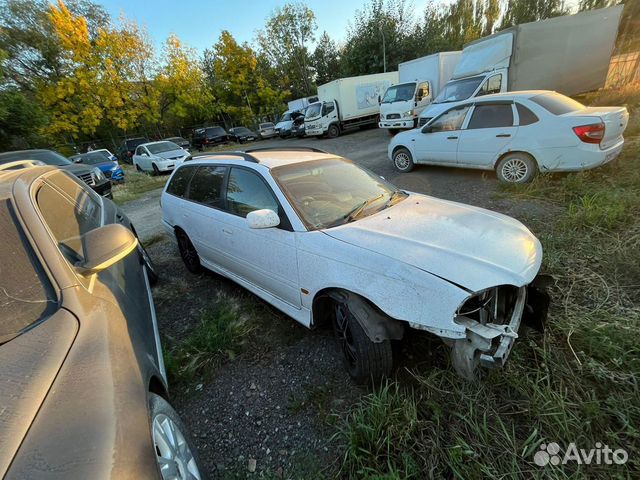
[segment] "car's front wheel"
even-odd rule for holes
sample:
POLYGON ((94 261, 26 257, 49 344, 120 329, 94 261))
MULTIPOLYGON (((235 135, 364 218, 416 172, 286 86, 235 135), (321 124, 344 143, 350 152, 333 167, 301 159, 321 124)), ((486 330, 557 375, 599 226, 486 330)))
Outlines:
POLYGON ((202 268, 199 256, 195 248, 186 233, 180 230, 176 233, 180 255, 187 269, 192 273, 196 274, 201 272, 202 268))
POLYGON ((537 165, 535 160, 528 154, 521 152, 514 152, 503 157, 498 163, 496 167, 496 175, 501 182, 519 184, 530 182, 537 173, 537 165))
POLYGON ((392 350, 390 340, 385 340, 376 344, 370 340, 363 329, 350 311, 346 303, 335 301, 333 321, 336 338, 343 357, 343 362, 349 374, 356 383, 364 384, 370 381, 377 381, 391 373, 392 367, 392 350))
POLYGON ((168 402, 158 395, 151 393, 149 405, 152 435, 157 461, 161 476, 165 480, 199 480, 203 478, 200 470, 197 452, 192 443, 188 432, 182 423, 178 415, 168 402))
POLYGON ((404 173, 409 172, 415 167, 410 151, 403 147, 394 151, 393 156, 393 163, 396 169, 404 173))

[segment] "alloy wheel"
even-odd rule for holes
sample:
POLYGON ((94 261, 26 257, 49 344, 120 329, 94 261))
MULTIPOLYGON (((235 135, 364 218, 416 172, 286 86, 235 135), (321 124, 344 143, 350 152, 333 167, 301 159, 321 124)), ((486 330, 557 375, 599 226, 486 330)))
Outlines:
POLYGON ((396 167, 400 170, 405 170, 410 166, 411 160, 408 154, 404 152, 398 152, 394 158, 394 160, 396 167))
POLYGON ((503 178, 509 182, 516 183, 522 181, 526 177, 528 172, 528 168, 526 162, 519 158, 509 158, 503 165, 501 171, 503 178))
POLYGON ((184 435, 173 420, 164 414, 158 414, 153 420, 153 439, 158 463, 163 480, 201 480, 201 476, 196 461, 184 435))

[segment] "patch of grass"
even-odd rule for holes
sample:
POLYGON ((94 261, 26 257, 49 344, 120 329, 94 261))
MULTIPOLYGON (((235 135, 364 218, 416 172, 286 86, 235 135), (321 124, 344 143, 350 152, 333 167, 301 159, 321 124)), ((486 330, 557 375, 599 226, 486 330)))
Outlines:
POLYGON ((238 304, 230 301, 219 300, 214 306, 210 306, 202 312, 196 325, 184 340, 177 342, 169 338, 169 347, 165 349, 165 366, 170 377, 175 381, 192 379, 229 359, 233 358, 241 351, 245 339, 252 329, 247 316, 243 315, 238 304))
POLYGON ((640 138, 629 138, 620 159, 603 168, 569 175, 542 175, 529 185, 502 187, 502 194, 519 203, 532 199, 545 200, 561 207, 556 218, 531 219, 528 225, 541 241, 544 249, 543 272, 553 275, 552 304, 544 335, 524 328, 504 370, 489 371, 480 382, 467 383, 457 378, 451 368, 412 371, 414 383, 390 382, 363 398, 346 418, 339 418, 336 442, 344 448, 341 476, 359 478, 585 478, 635 478, 640 467, 636 452, 640 451, 640 345, 637 340, 640 324, 640 138), (571 442, 588 451, 598 444, 627 450, 630 460, 624 465, 580 465, 576 462, 541 468, 532 461, 542 443, 557 442, 564 450, 571 442))
POLYGON ((163 187, 168 179, 168 175, 163 175, 155 176, 145 173, 139 172, 133 167, 129 165, 122 165, 125 172, 125 183, 119 184, 114 184, 112 188, 114 200, 117 204, 122 204, 139 198, 149 192, 163 187))

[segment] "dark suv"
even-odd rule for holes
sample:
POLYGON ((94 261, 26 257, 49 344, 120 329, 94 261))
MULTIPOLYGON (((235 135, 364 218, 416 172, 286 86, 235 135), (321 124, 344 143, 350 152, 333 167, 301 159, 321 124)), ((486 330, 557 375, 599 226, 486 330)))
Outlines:
POLYGON ((167 383, 150 284, 154 274, 152 264, 138 242, 130 222, 112 201, 100 197, 63 169, 25 164, 20 169, 0 169, 0 269, 0 302, 2 314, 0 320, 0 477, 6 480, 34 478, 115 479, 201 478, 195 450, 176 412, 167 401, 167 383))
POLYGON ((135 137, 137 138, 126 139, 121 146, 117 156, 119 160, 125 163, 132 164, 132 157, 137 147, 142 144, 151 142, 148 138, 144 137, 135 137))
POLYGON ((223 128, 218 126, 219 127, 209 127, 195 130, 192 140, 193 147, 197 148, 201 151, 210 146, 229 142, 230 138, 227 132, 223 128))
POLYGON ((15 151, 0 154, 0 166, 13 162, 33 160, 49 165, 56 166, 66 170, 82 180, 86 184, 99 194, 108 198, 112 198, 111 182, 99 168, 86 165, 75 164, 57 152, 51 150, 39 149, 15 151))

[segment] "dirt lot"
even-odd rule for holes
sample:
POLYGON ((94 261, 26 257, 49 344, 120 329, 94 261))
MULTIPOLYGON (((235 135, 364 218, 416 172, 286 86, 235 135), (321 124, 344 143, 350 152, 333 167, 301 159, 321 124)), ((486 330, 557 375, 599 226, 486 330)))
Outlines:
MULTIPOLYGON (((217 360, 192 376, 172 379, 173 402, 192 431, 207 473, 214 478, 328 478, 338 475, 341 453, 333 440, 335 416, 344 412, 367 391, 352 384, 343 368, 330 331, 309 331, 231 282, 213 274, 191 275, 183 267, 174 244, 161 234, 158 191, 123 206, 144 240, 150 243, 148 250, 157 263, 162 279, 154 291, 165 351, 178 351, 198 329, 204 312, 230 306, 238 320, 248 326, 241 340, 217 352, 217 360)), ((403 188, 486 207, 524 219, 529 215, 552 214, 554 207, 537 201, 508 199, 496 195, 497 181, 492 173, 434 167, 422 167, 409 174, 397 174, 386 157, 387 133, 376 129, 348 134, 336 139, 292 139, 262 142, 258 146, 295 145, 310 145, 351 158, 403 188)), ((445 350, 428 338, 416 337, 399 346, 401 365, 419 361, 433 368, 445 368, 445 350)))

